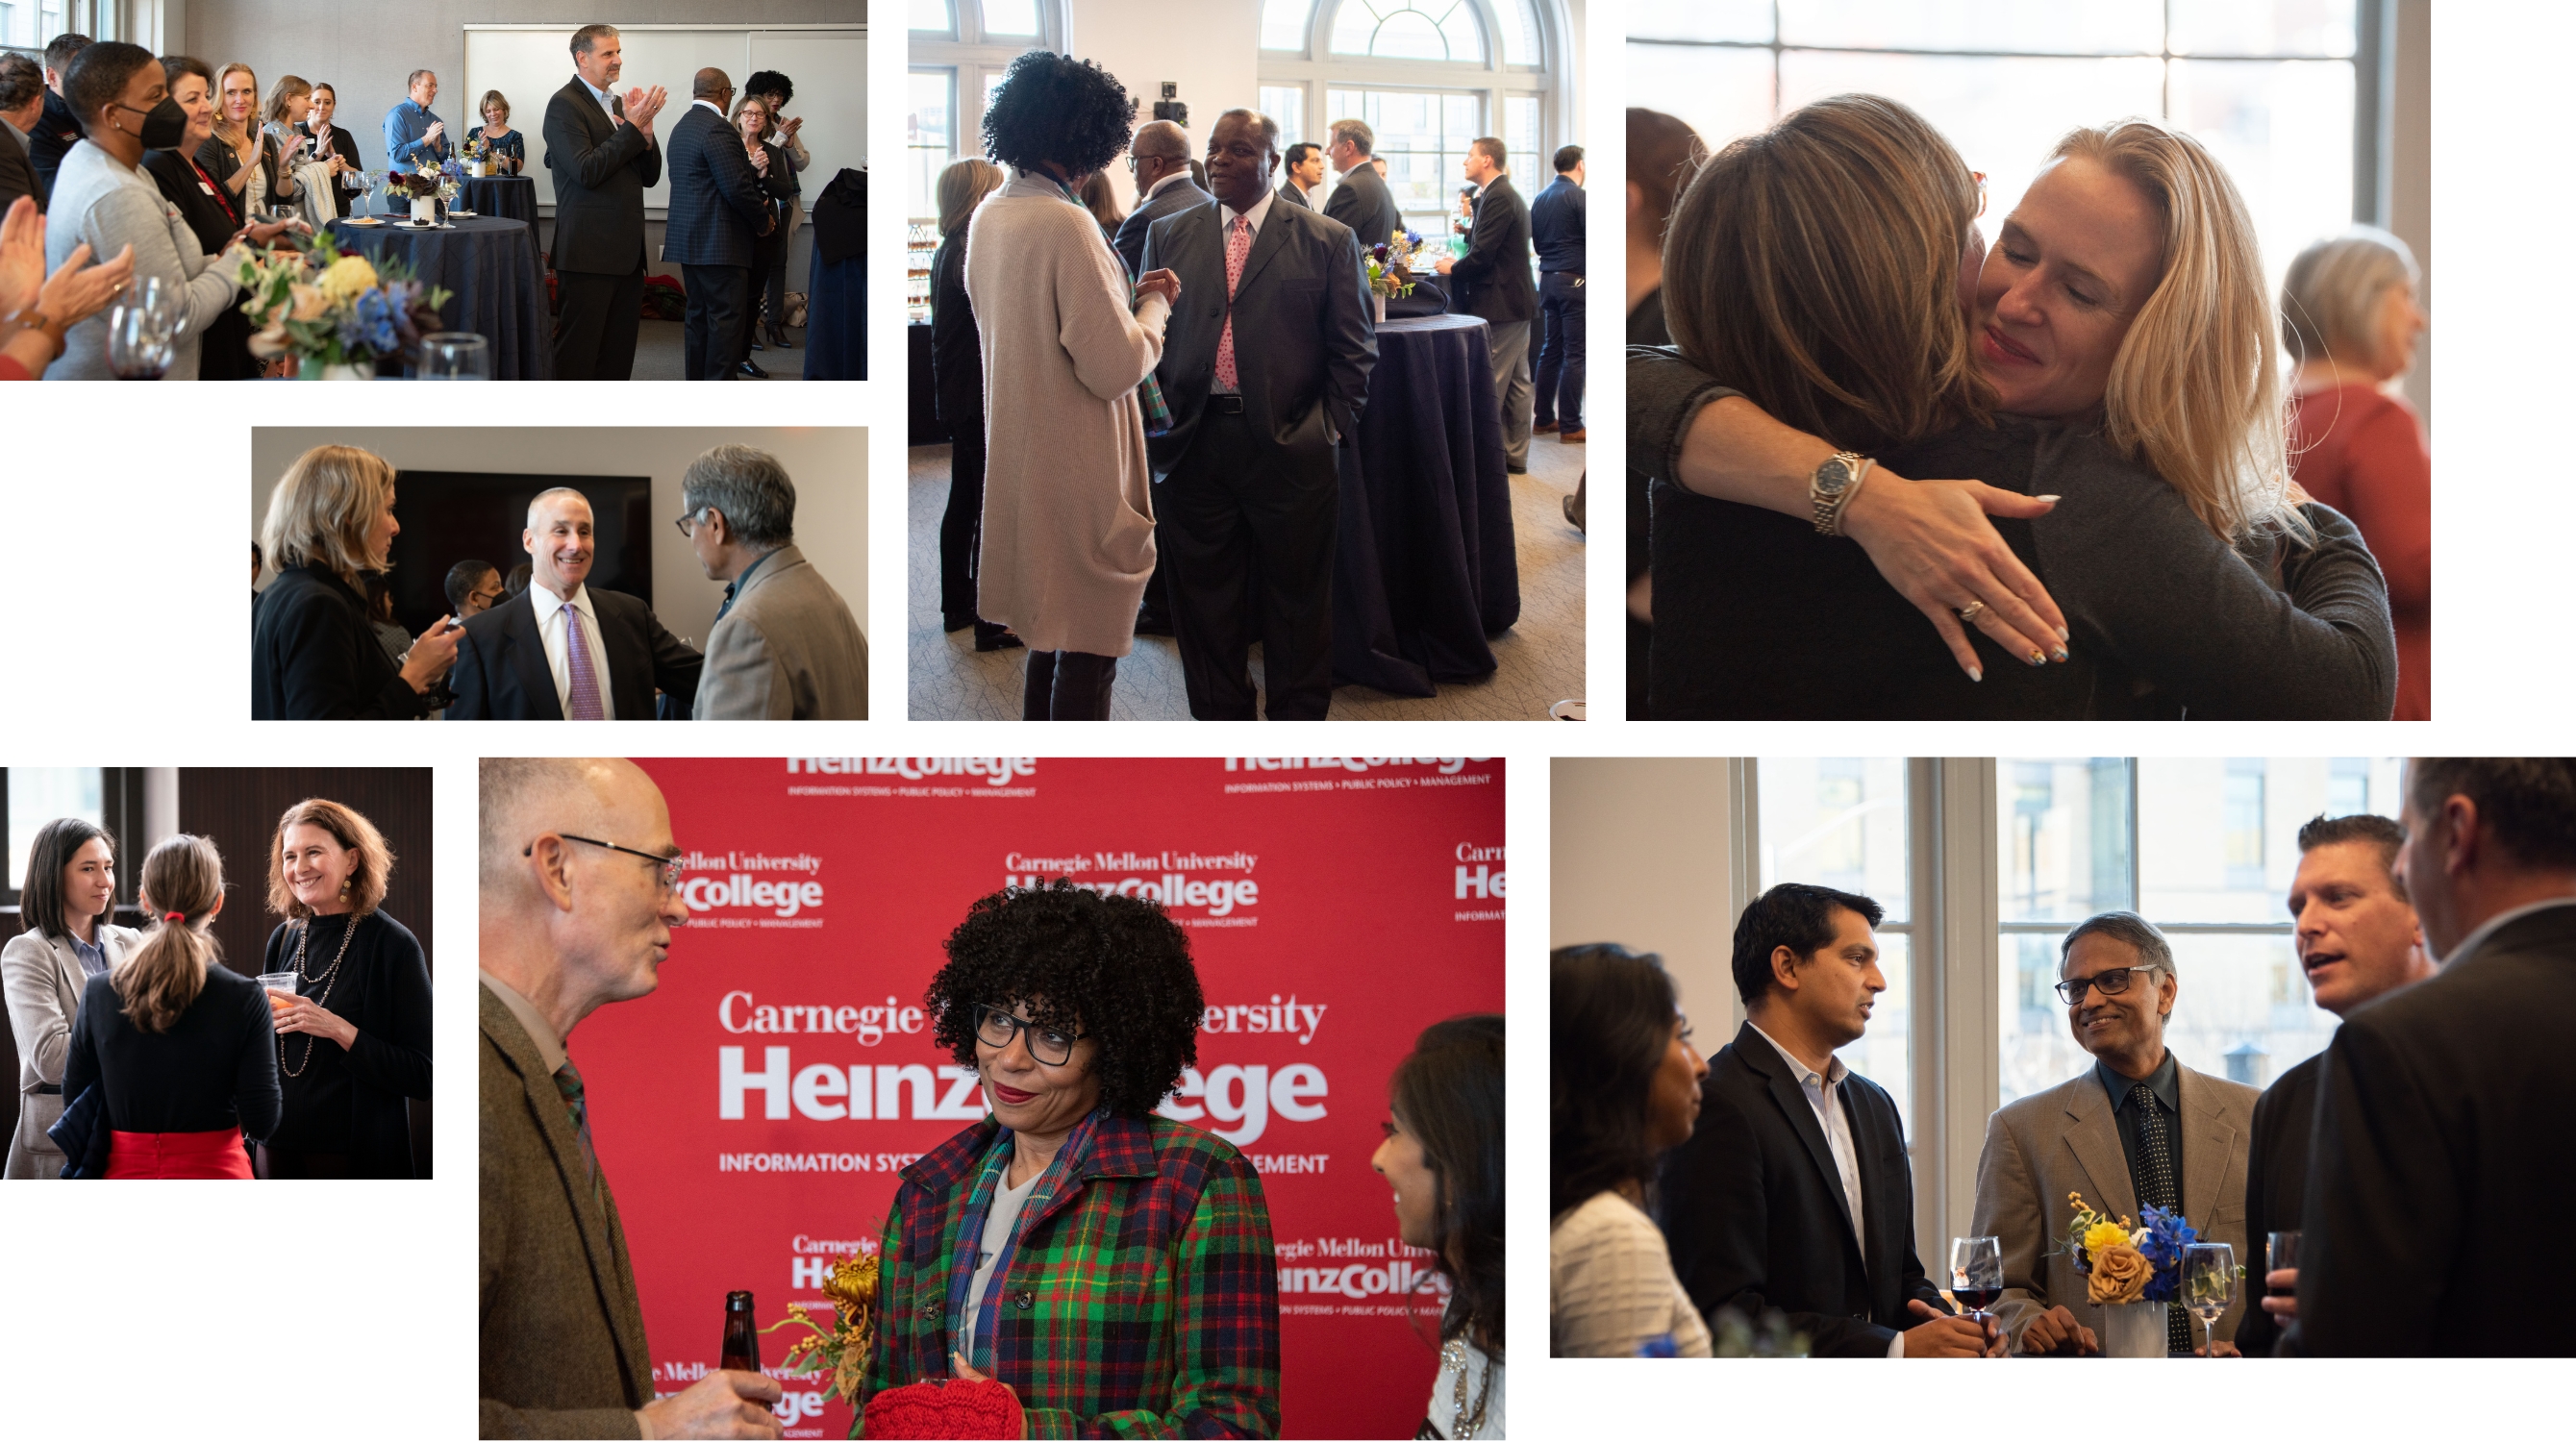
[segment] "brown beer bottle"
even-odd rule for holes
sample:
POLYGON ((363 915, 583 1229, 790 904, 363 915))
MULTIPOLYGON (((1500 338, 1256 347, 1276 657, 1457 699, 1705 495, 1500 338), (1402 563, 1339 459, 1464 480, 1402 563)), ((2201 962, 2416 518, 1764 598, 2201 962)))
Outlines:
POLYGON ((746 1289, 727 1292, 720 1364, 720 1368, 758 1374, 762 1372, 752 1293, 746 1289))

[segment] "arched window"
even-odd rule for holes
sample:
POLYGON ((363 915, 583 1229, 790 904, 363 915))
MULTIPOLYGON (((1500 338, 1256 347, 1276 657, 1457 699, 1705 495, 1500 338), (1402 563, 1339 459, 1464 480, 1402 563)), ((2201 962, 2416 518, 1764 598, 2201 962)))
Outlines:
POLYGON ((1573 31, 1561 0, 1263 0, 1259 106, 1280 123, 1284 142, 1325 142, 1331 121, 1354 116, 1370 124, 1392 188, 1411 223, 1428 234, 1443 231, 1463 186, 1462 166, 1471 140, 1490 134, 1504 139, 1509 167, 1526 195, 1553 178, 1546 162, 1558 146, 1572 141, 1576 117, 1573 31))
POLYGON ((1063 50, 1068 29, 1065 0, 909 0, 906 214, 917 219, 936 215, 933 188, 939 171, 957 158, 981 154, 980 130, 985 100, 1015 56, 1035 46, 1063 50))

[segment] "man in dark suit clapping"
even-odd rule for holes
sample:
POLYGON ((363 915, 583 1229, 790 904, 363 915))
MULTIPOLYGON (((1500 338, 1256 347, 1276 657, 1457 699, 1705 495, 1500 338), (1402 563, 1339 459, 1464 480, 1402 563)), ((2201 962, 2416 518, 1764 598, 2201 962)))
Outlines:
POLYGON ((1497 396, 1502 410, 1507 470, 1525 473, 1533 407, 1529 352, 1530 326, 1537 312, 1536 288, 1531 273, 1531 224, 1528 208, 1509 181, 1504 143, 1494 136, 1473 140, 1463 167, 1466 178, 1478 187, 1466 256, 1440 258, 1436 268, 1442 275, 1454 275, 1463 286, 1458 310, 1487 319, 1491 330, 1491 352, 1497 396))
POLYGON ((1326 153, 1339 175, 1339 181, 1322 208, 1324 214, 1351 229, 1365 249, 1388 241, 1394 232, 1403 228, 1402 213, 1387 183, 1372 159, 1373 131, 1365 122, 1355 118, 1336 121, 1330 126, 1326 153))
POLYGON ((2281 1344, 2282 1355, 2576 1356, 2576 1318, 2535 1269, 2534 1226, 2576 1193, 2576 1151, 2568 1147, 2567 1098, 2576 1092, 2576 1051, 2567 1046, 2565 1018, 2576 1008, 2576 760, 2565 758, 2413 759, 2405 777, 2399 873, 2440 972, 2346 1016, 2328 1048, 2319 1088, 2292 1324, 2281 1344))
POLYGON ((1173 418, 1169 433, 1149 439, 1159 548, 1192 714, 1199 719, 1254 719, 1256 696, 1247 668, 1250 643, 1262 640, 1270 719, 1323 719, 1331 701, 1331 580, 1339 494, 1335 451, 1357 424, 1376 357, 1358 238, 1340 223, 1280 201, 1271 186, 1280 157, 1276 122, 1250 110, 1232 110, 1217 118, 1205 162, 1216 201, 1155 223, 1143 252, 1145 271, 1170 268, 1182 281, 1156 376, 1173 418))
POLYGON ((675 124, 669 147, 670 188, 663 259, 681 264, 687 294, 685 379, 731 380, 748 353, 750 334, 750 280, 756 240, 776 225, 743 142, 725 118, 735 90, 724 71, 710 67, 695 74, 690 108, 675 124))
POLYGON ((531 500, 523 542, 534 568, 528 590, 467 621, 450 681, 457 699, 446 711, 448 719, 615 720, 654 719, 656 689, 671 695, 681 712, 692 708, 703 663, 701 654, 670 634, 641 599, 585 587, 594 554, 594 521, 590 504, 578 490, 556 487, 531 500))
POLYGON ((664 87, 634 88, 621 97, 612 90, 622 70, 621 41, 614 27, 592 24, 577 31, 570 44, 577 75, 549 99, 543 127, 545 159, 556 199, 550 258, 558 288, 554 342, 556 380, 627 380, 632 374, 647 259, 643 191, 660 180, 664 159, 650 127, 668 99, 664 87))

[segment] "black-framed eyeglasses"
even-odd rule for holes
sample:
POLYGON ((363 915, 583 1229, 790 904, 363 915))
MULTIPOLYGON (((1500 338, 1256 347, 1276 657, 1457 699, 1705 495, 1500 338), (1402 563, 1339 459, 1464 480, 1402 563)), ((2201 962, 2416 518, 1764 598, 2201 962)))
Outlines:
POLYGON ((693 538, 694 530, 701 519, 712 507, 702 506, 675 520, 674 524, 683 536, 693 538))
MULTIPOLYGON (((684 858, 645 851, 603 840, 559 832, 555 834, 565 840, 583 843, 642 858, 652 862, 661 870, 664 889, 677 890, 685 871, 684 858)), ((533 845, 532 841, 523 851, 523 856, 533 856, 533 845)))
POLYGON ((2090 977, 2075 978, 2055 984, 2054 989, 2069 1006, 2081 1005, 2089 988, 2097 988, 2103 995, 2120 995, 2129 990, 2131 983, 2130 973, 2141 971, 2153 972, 2159 969, 2156 965, 2139 965, 2107 971, 2090 977))
POLYGON ((980 1040, 998 1050, 1007 1048, 1015 1035, 1025 1034, 1030 1055, 1039 1062, 1050 1065, 1064 1065, 1070 1060, 1073 1045, 1079 1036, 1020 1019, 1002 1008, 986 1004, 977 1006, 977 1033, 980 1040))

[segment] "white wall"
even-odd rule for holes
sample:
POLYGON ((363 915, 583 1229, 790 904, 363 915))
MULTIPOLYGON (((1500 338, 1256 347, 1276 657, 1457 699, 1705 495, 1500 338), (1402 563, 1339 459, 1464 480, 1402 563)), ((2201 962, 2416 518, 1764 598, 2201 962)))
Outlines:
MULTIPOLYGON (((2433 268, 2430 175, 2431 128, 2430 103, 2430 0, 2398 0, 2390 228, 2413 249, 2424 276, 2419 298, 2429 317, 2433 310, 2433 268)), ((2416 364, 2403 383, 2403 392, 2430 430, 2432 389, 2430 379, 2436 336, 2430 327, 2418 347, 2416 364)))
MULTIPOLYGON (((404 469, 652 477, 655 613, 669 630, 702 646, 721 602, 723 584, 707 580, 686 539, 667 520, 680 514, 680 478, 689 462, 717 444, 738 443, 760 447, 778 457, 797 487, 796 544, 849 605, 864 632, 869 631, 865 428, 632 428, 370 427, 280 428, 254 428, 250 524, 255 538, 274 484, 296 457, 317 444, 362 446, 404 469)), ((516 558, 492 557, 505 570, 516 558)))
MULTIPOLYGON (((1070 54, 1099 63, 1138 100, 1138 123, 1149 121, 1163 81, 1177 82, 1180 98, 1190 109, 1189 137, 1193 156, 1203 152, 1208 128, 1223 110, 1258 104, 1259 6, 1251 0, 1220 0, 1177 7, 1160 0, 1070 0, 1070 54)), ((1122 210, 1134 206, 1132 178, 1122 158, 1109 168, 1122 210)))
POLYGON ((1724 758, 1655 759, 1559 757, 1552 764, 1550 857, 1550 947, 1606 941, 1661 954, 1696 1030, 1701 1050, 1712 1053, 1733 1036, 1736 999, 1729 967, 1732 925, 1729 768, 1724 758))

